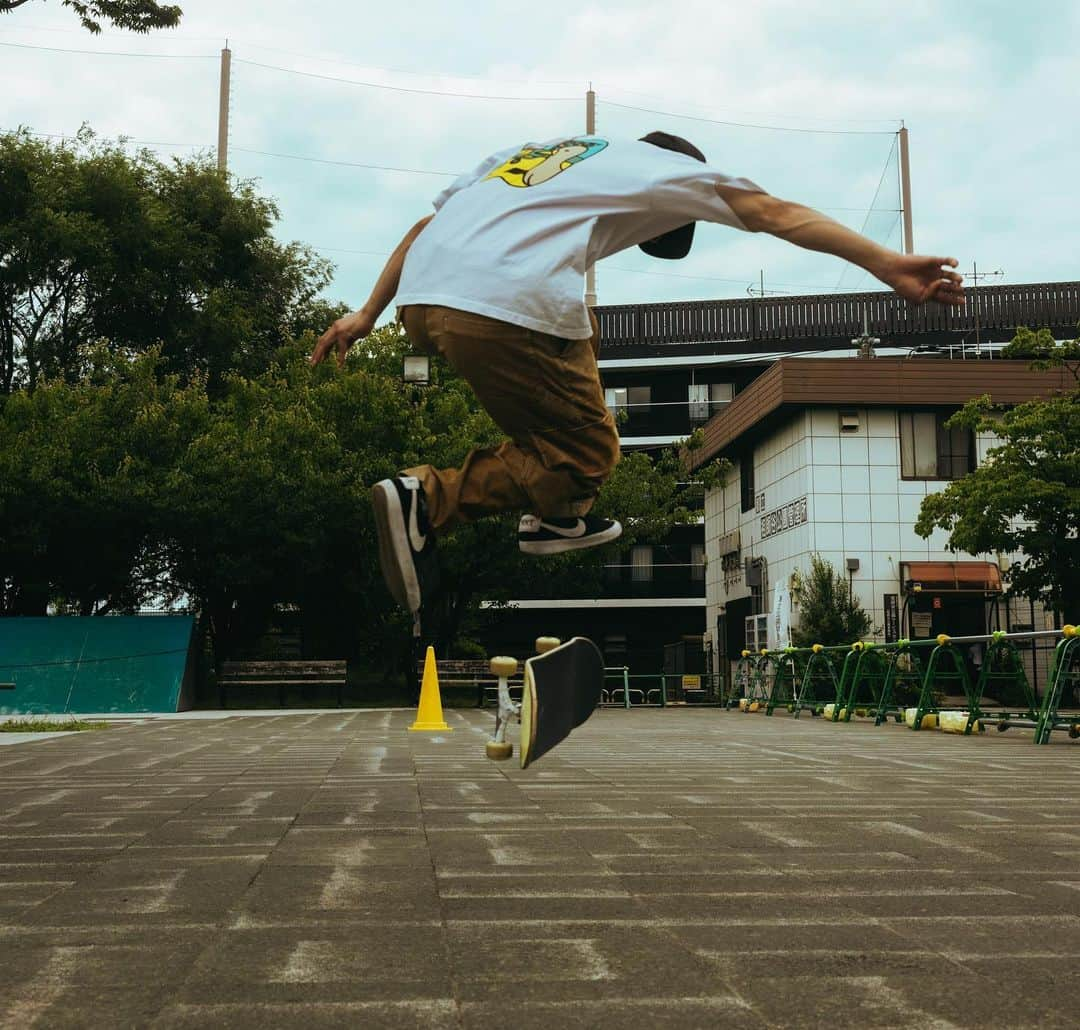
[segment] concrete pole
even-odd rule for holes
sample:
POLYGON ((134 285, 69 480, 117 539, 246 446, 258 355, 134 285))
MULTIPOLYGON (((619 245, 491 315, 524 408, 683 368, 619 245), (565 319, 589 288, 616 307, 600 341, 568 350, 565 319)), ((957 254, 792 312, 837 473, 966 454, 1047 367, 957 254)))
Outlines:
POLYGON ((904 126, 899 131, 899 151, 900 169, 901 203, 903 215, 903 249, 906 254, 914 253, 912 221, 910 171, 908 137, 908 130, 904 126))
MULTIPOLYGON (((596 132, 595 121, 595 104, 596 96, 591 85, 586 94, 586 134, 592 136, 596 132)), ((585 302, 590 309, 597 305, 595 266, 590 266, 586 273, 586 285, 585 302)))
POLYGON ((231 65, 231 51, 226 40, 226 45, 221 52, 218 137, 217 154, 217 167, 220 172, 227 172, 228 150, 228 138, 230 106, 229 102, 231 65))

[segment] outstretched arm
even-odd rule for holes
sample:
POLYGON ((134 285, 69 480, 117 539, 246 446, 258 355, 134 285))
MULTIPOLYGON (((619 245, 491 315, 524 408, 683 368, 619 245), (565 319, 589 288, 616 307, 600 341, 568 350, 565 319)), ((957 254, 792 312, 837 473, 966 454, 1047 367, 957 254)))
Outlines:
POLYGON ((380 275, 367 302, 357 311, 336 320, 319 339, 310 359, 312 365, 320 364, 336 347, 338 367, 344 364, 346 354, 352 343, 367 336, 373 329, 378 319, 397 292, 404 260, 411 245, 434 216, 430 215, 418 221, 403 238, 389 258, 380 275))
POLYGON ((717 184, 717 192, 751 232, 765 232, 804 248, 834 255, 862 267, 909 301, 921 303, 931 300, 950 305, 964 304, 962 277, 952 270, 958 263, 955 258, 900 254, 881 246, 810 208, 769 195, 717 184))

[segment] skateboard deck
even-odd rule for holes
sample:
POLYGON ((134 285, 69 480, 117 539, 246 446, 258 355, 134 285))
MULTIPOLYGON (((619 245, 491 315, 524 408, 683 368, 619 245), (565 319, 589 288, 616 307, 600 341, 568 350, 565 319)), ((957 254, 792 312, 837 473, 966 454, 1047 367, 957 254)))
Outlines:
POLYGON ((577 637, 545 653, 529 659, 525 663, 521 710, 520 764, 523 769, 555 747, 592 714, 600 699, 604 676, 603 658, 594 643, 583 637, 577 637))

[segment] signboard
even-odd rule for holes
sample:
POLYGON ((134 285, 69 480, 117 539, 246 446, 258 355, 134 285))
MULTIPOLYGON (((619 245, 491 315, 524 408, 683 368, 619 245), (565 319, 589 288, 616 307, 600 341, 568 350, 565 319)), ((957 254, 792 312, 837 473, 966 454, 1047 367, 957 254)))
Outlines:
POLYGON ((930 637, 932 625, 932 616, 930 612, 911 612, 910 616, 911 622, 911 636, 915 639, 926 639, 930 637))
POLYGON ((808 507, 807 496, 795 500, 761 516, 760 521, 760 536, 762 540, 804 524, 808 521, 808 507))
POLYGON ((885 637, 887 643, 896 642, 900 637, 899 594, 884 594, 884 615, 885 637))
POLYGON ((701 675, 682 675, 682 688, 684 691, 689 690, 701 690, 701 675))

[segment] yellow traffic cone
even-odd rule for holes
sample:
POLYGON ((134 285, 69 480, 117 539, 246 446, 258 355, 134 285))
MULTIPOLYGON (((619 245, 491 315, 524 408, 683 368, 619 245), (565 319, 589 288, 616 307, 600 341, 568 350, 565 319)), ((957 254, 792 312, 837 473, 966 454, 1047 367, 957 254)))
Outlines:
POLYGON ((448 725, 444 720, 434 650, 430 645, 427 650, 418 710, 415 722, 409 727, 409 731, 451 731, 448 725))

